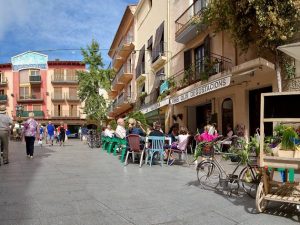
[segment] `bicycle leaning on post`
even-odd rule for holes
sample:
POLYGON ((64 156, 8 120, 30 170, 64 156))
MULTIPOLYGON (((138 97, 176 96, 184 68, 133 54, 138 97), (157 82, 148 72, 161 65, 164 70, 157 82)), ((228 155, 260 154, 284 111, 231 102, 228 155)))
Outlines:
MULTIPOLYGON (((226 153, 222 152, 222 141, 216 140, 211 142, 201 143, 203 160, 197 164, 196 170, 198 179, 202 188, 210 188, 217 189, 219 186, 221 190, 226 191, 231 195, 235 190, 238 195, 240 187, 251 197, 255 199, 256 191, 260 181, 261 175, 259 168, 257 164, 252 162, 253 157, 248 157, 244 160, 240 157, 234 157, 239 159, 238 160, 237 164, 232 173, 227 173, 223 166, 221 165, 220 161, 215 156, 216 154, 220 154, 221 158, 228 157, 237 156, 237 154, 231 153, 226 153), (244 166, 239 173, 238 172, 241 166, 244 166)), ((234 135, 231 139, 232 145, 235 148, 240 148, 241 151, 245 151, 245 146, 240 138, 234 135)))

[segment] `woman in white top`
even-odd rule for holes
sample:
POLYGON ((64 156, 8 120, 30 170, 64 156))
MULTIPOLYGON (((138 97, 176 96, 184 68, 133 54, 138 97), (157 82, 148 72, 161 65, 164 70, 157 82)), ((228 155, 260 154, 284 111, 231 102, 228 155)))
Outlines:
MULTIPOLYGON (((187 128, 183 127, 180 127, 178 138, 178 141, 173 143, 172 142, 171 151, 173 150, 177 151, 176 150, 184 151, 186 149, 188 142, 189 135, 188 132, 187 128)), ((171 165, 174 163, 175 159, 170 153, 168 164, 171 165)))

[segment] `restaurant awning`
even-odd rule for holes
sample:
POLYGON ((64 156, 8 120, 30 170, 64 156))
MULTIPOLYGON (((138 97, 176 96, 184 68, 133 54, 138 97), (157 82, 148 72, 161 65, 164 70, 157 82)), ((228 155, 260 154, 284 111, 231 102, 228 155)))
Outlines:
POLYGON ((300 60, 300 42, 298 42, 294 43, 280 46, 279 45, 278 50, 279 50, 294 58, 298 60, 300 60))

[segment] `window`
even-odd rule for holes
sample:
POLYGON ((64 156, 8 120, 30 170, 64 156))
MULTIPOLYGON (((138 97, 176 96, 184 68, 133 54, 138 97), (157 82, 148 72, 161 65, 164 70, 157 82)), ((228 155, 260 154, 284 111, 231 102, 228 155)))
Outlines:
POLYGON ((69 88, 69 95, 74 97, 77 96, 77 88, 69 88))
POLYGON ((0 95, 4 95, 4 90, 2 88, 0 91, 0 95))
POLYGON ((201 78, 200 76, 202 72, 203 74, 204 69, 204 65, 205 51, 204 45, 200 45, 202 46, 197 47, 194 52, 195 68, 195 79, 197 80, 201 78))
POLYGON ((222 104, 222 133, 225 137, 227 133, 227 128, 228 124, 232 129, 233 127, 233 102, 231 98, 228 98, 224 100, 222 104))
POLYGON ((19 91, 20 93, 20 99, 28 99, 29 97, 29 87, 20 87, 19 91))
POLYGON ((0 81, 1 83, 5 81, 4 75, 0 70, 0 81))
POLYGON ((20 78, 20 84, 24 84, 29 83, 29 70, 22 70, 19 72, 20 78))
POLYGON ((42 105, 33 105, 33 111, 41 111, 42 109, 42 105))
POLYGON ((54 69, 54 80, 64 80, 64 70, 62 69, 54 69))
POLYGON ((38 70, 30 70, 30 76, 40 76, 40 71, 38 70))

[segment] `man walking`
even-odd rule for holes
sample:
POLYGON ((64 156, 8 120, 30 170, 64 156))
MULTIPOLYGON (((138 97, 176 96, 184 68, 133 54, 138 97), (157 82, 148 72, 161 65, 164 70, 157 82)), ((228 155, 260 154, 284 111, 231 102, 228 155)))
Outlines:
POLYGON ((52 145, 53 147, 54 134, 55 128, 51 121, 49 121, 47 127, 47 138, 51 146, 52 145))
POLYGON ((7 115, 6 114, 6 107, 5 105, 1 105, 0 108, 0 133, 1 147, 1 151, 3 151, 3 162, 4 164, 8 164, 9 162, 8 157, 9 133, 13 130, 14 126, 13 122, 9 116, 7 115), (11 124, 11 128, 10 126, 11 124))

